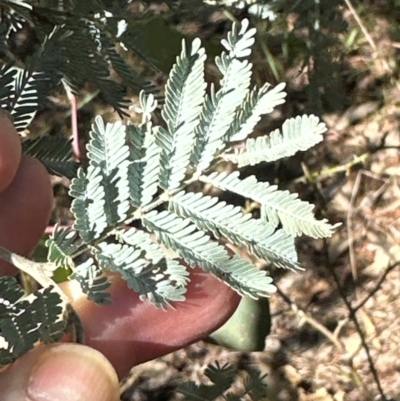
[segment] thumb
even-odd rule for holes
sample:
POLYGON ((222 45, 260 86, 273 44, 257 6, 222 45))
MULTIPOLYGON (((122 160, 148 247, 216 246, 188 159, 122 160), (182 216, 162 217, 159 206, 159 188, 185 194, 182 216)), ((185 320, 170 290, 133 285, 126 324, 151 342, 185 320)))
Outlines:
POLYGON ((7 401, 115 401, 119 400, 119 385, 117 376, 111 365, 102 354, 91 348, 76 344, 54 344, 45 346, 39 346, 19 359, 0 375, 0 401, 7 401))

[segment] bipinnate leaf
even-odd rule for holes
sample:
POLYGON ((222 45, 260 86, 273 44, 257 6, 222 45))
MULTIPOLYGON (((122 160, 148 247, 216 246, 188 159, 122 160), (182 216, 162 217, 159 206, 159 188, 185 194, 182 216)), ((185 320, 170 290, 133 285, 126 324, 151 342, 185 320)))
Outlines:
MULTIPOLYGON (((276 289, 269 274, 247 258, 265 261, 280 268, 300 269, 294 244, 296 236, 303 234, 316 238, 331 236, 336 226, 315 218, 312 205, 289 193, 252 176, 242 179, 237 171, 227 173, 219 162, 228 161, 240 167, 278 160, 306 150, 322 140, 326 125, 313 115, 288 119, 281 128, 258 138, 248 138, 262 117, 284 102, 286 95, 283 82, 272 88, 268 84, 250 89, 252 65, 248 60, 256 32, 245 19, 240 25, 235 23, 222 44, 225 50, 215 60, 221 77, 219 83, 208 88, 204 79, 205 51, 198 38, 188 46, 185 41, 167 80, 160 124, 153 123, 152 114, 158 106, 153 94, 141 92, 139 112, 142 116, 139 124, 121 122, 105 123, 100 116, 94 120, 87 149, 88 165, 82 165, 76 173, 69 141, 47 138, 25 142, 25 151, 42 160, 50 172, 73 177, 69 193, 73 199, 71 209, 75 217, 74 228, 57 228, 47 243, 49 264, 37 264, 17 255, 12 258, 23 272, 25 262, 43 288, 27 296, 14 279, 0 277, 0 365, 13 361, 37 343, 58 340, 64 331, 67 317, 79 319, 59 287, 54 287, 50 275, 60 266, 78 283, 89 299, 100 304, 111 302, 106 271, 117 272, 140 297, 164 309, 184 300, 189 278, 189 268, 199 267, 221 279, 241 295, 254 299, 270 296, 276 289), (217 197, 203 194, 204 183, 221 191, 234 193, 260 207, 259 218, 217 197), (237 141, 243 141, 239 150, 235 148, 237 141)), ((133 49, 134 45, 127 32, 129 22, 106 12, 101 0, 74 1, 63 4, 72 14, 52 10, 61 2, 52 1, 51 7, 42 7, 48 27, 33 19, 38 34, 44 42, 36 61, 41 67, 18 71, 6 66, 0 68, 0 108, 11 112, 18 130, 25 129, 50 87, 62 82, 74 93, 89 80, 97 86, 106 102, 121 114, 128 103, 124 83, 134 89, 145 84, 136 78, 129 66, 115 49, 110 35, 116 34, 133 49), (110 64, 122 79, 122 83, 108 79, 110 64)), ((210 400, 222 395, 226 400, 237 401, 246 397, 258 401, 265 397, 265 387, 259 374, 250 372, 242 393, 230 391, 234 373, 231 367, 217 365, 205 371, 213 385, 203 387, 191 382, 181 388, 187 398, 210 400)), ((29 14, 36 10, 23 1, 11 1, 29 14)))
POLYGON ((227 241, 255 256, 278 267, 300 269, 294 244, 294 236, 305 234, 315 237, 329 237, 335 229, 324 220, 316 220, 311 205, 298 199, 296 194, 281 190, 252 176, 240 180, 238 172, 202 174, 220 157, 242 165, 274 160, 308 148, 321 140, 325 125, 314 115, 288 120, 280 131, 276 130, 267 137, 247 140, 244 149, 231 153, 232 142, 246 139, 262 116, 285 100, 284 83, 271 88, 267 83, 260 89, 254 88, 250 91, 251 64, 247 60, 255 33, 246 19, 240 26, 235 23, 223 45, 225 49, 215 61, 222 75, 218 91, 212 85, 209 94, 205 93, 204 71, 205 53, 198 39, 189 46, 183 43, 182 50, 169 76, 162 113, 165 125, 153 125, 151 116, 158 104, 152 94, 140 93, 140 110, 142 117, 140 125, 116 123, 105 124, 101 118, 95 119, 88 148, 89 168, 80 170, 72 182, 70 192, 75 199, 71 206, 76 218, 75 228, 96 259, 95 263, 84 263, 74 270, 72 257, 82 252, 68 233, 58 233, 49 257, 57 263, 66 262, 88 296, 101 302, 101 292, 107 284, 100 275, 102 270, 117 271, 141 297, 163 307, 183 298, 189 275, 178 258, 182 258, 191 267, 199 266, 217 276, 241 294, 254 298, 267 296, 275 291, 271 278, 245 258, 230 254, 222 244, 227 241), (198 180, 260 203, 261 217, 257 220, 239 208, 213 197, 185 191, 185 186, 198 180), (137 219, 147 231, 127 226, 137 219), (109 242, 110 235, 120 243, 109 242), (67 253, 68 246, 74 247, 74 252, 67 253), (158 211, 166 203, 168 210, 158 211))

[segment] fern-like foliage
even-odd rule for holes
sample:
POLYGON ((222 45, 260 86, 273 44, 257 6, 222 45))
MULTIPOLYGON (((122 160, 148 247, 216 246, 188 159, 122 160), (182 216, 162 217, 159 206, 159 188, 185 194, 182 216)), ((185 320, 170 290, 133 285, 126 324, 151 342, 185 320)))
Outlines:
POLYGON ((287 191, 278 190, 276 186, 272 186, 264 182, 258 182, 255 176, 250 176, 243 180, 239 179, 239 172, 234 172, 230 174, 224 172, 220 173, 213 173, 208 176, 201 177, 202 181, 209 183, 221 189, 230 191, 247 198, 251 198, 261 204, 262 220, 276 228, 281 223, 284 230, 290 235, 295 236, 305 234, 315 238, 324 237, 330 237, 336 227, 329 224, 326 219, 320 220, 316 220, 314 214, 312 213, 313 205, 299 199, 297 194, 291 194, 287 191))
POLYGON ((278 266, 294 269, 298 267, 296 254, 293 237, 279 230, 275 231, 275 227, 267 222, 264 225, 261 220, 251 218, 251 214, 243 214, 240 208, 228 205, 224 202, 219 202, 217 198, 202 195, 201 193, 187 193, 181 192, 174 196, 169 203, 170 210, 183 217, 187 217, 192 219, 199 229, 212 232, 216 238, 224 237, 236 244, 242 244, 246 246, 249 252, 278 266))
POLYGON ((222 41, 222 43, 226 50, 215 61, 223 77, 220 82, 221 88, 217 91, 211 85, 211 94, 206 96, 201 115, 200 120, 195 130, 196 143, 193 149, 192 164, 198 173, 208 168, 215 157, 216 153, 224 147, 224 137, 238 110, 238 107, 242 102, 247 94, 250 83, 252 65, 244 58, 250 55, 250 49, 254 41, 255 29, 248 29, 248 21, 245 20, 240 29, 235 24, 227 39, 222 41))
MULTIPOLYGON (((246 141, 244 148, 234 150, 234 153, 223 154, 223 158, 236 164, 240 167, 259 164, 261 162, 271 162, 294 155, 296 152, 306 150, 323 140, 323 134, 326 130, 325 124, 321 122, 315 115, 306 116, 305 116, 289 119, 282 125, 282 132, 278 129, 265 136, 259 137, 255 139, 251 138, 246 141)), ((247 121, 242 123, 241 127, 246 127, 245 129, 241 128, 240 136, 235 136, 232 140, 237 140, 244 139, 244 134, 248 135, 247 125, 251 125, 254 114, 247 121)))
POLYGON ((89 168, 99 169, 100 174, 102 178, 99 184, 104 190, 104 214, 106 218, 106 226, 111 227, 126 219, 129 206, 129 194, 128 171, 129 163, 128 159, 129 155, 129 149, 126 143, 126 128, 122 123, 104 124, 102 118, 97 118, 91 134, 91 140, 88 147, 89 168))
POLYGON ((189 163, 195 137, 198 138, 194 129, 197 126, 205 91, 204 72, 205 51, 201 46, 200 39, 193 42, 189 55, 184 42, 182 52, 171 72, 166 88, 165 104, 162 115, 167 124, 168 130, 158 126, 157 137, 157 145, 162 149, 161 156, 160 187, 165 190, 178 188, 184 177, 189 163))
POLYGON ((0 367, 14 361, 14 360, 33 348, 34 344, 39 341, 46 343, 57 341, 63 336, 66 324, 62 314, 63 311, 61 297, 51 287, 42 289, 34 292, 27 296, 24 291, 18 284, 15 278, 6 276, 0 278, 0 367))
POLYGON ((71 141, 61 137, 50 136, 46 136, 36 139, 25 139, 22 144, 23 154, 34 157, 41 161, 41 162, 47 169, 50 174, 67 177, 67 178, 71 179, 76 176, 76 174, 78 167, 78 163, 73 160, 73 154, 71 145, 71 141))
POLYGON ((106 292, 107 288, 111 285, 106 276, 102 275, 101 269, 94 263, 93 259, 90 258, 85 262, 79 265, 75 268, 73 273, 68 277, 72 280, 76 280, 80 284, 82 291, 86 294, 88 299, 98 304, 111 304, 111 293, 106 292))
POLYGON ((34 117, 38 108, 39 102, 48 84, 48 77, 41 72, 35 70, 34 63, 27 69, 17 68, 10 65, 2 64, 0 72, 0 84, 2 88, 0 91, 0 99, 1 109, 8 111, 13 119, 15 127, 18 131, 22 131, 27 127, 34 117))
POLYGON ((260 401, 267 396, 267 389, 266 385, 262 380, 266 377, 261 375, 259 371, 255 370, 248 370, 244 385, 244 390, 236 390, 236 392, 228 391, 231 387, 237 375, 236 369, 232 365, 226 364, 221 366, 217 361, 215 364, 208 365, 204 373, 204 375, 213 383, 209 385, 198 384, 193 381, 189 381, 179 385, 176 391, 184 396, 184 400, 205 400, 210 401, 219 399, 223 399, 231 401, 238 401, 242 400, 247 396, 253 401, 260 401))
MULTIPOLYGON (((7 104, 2 107, 11 112, 17 129, 22 131, 29 123, 36 112, 44 103, 51 90, 62 82, 74 92, 79 91, 89 81, 100 91, 106 103, 114 107, 120 115, 126 115, 126 109, 129 105, 127 95, 128 88, 137 93, 143 89, 149 94, 157 91, 156 87, 141 77, 139 73, 131 68, 118 51, 119 46, 125 47, 121 36, 135 27, 134 14, 128 10, 129 2, 123 1, 110 2, 101 0, 75 1, 59 1, 5 0, 0 3, 1 18, 0 31, 6 34, 0 36, 0 45, 6 49, 7 61, 2 68, 7 70, 19 57, 11 53, 12 45, 12 33, 26 29, 29 38, 35 42, 29 45, 34 51, 24 69, 14 68, 13 88, 6 86, 7 90, 0 91, 0 99, 3 91, 7 98, 7 104), (109 78, 112 70, 120 76, 121 83, 109 78), (131 17, 132 24, 127 22, 127 16, 131 17)), ((130 41, 130 48, 135 51, 135 43, 130 41)), ((146 52, 141 54, 146 60, 146 52)))
MULTIPOLYGON (((150 116, 157 104, 153 95, 142 93, 140 97, 142 120, 139 126, 117 122, 105 124, 98 116, 93 126, 88 147, 88 169, 80 168, 71 185, 72 209, 76 217, 75 228, 100 271, 89 262, 78 269, 72 267, 73 277, 90 277, 86 293, 100 272, 108 270, 119 272, 131 288, 147 299, 162 307, 183 299, 188 278, 182 259, 191 267, 199 266, 223 280, 240 294, 255 298, 267 296, 275 291, 271 277, 241 255, 229 253, 223 243, 228 241, 258 258, 283 268, 300 269, 294 244, 294 237, 303 234, 318 237, 329 237, 335 228, 325 220, 316 220, 312 212, 313 206, 298 199, 297 195, 257 180, 254 176, 242 180, 239 173, 212 172, 210 168, 225 158, 243 164, 246 157, 254 163, 279 159, 308 148, 321 140, 325 125, 314 116, 305 116, 287 121, 281 129, 261 138, 263 145, 256 149, 250 138, 241 153, 231 151, 233 142, 245 139, 262 116, 284 101, 283 85, 250 89, 251 64, 247 60, 255 32, 245 20, 241 26, 235 25, 223 43, 225 50, 216 60, 222 76, 218 91, 212 85, 210 95, 205 92, 204 71, 205 53, 198 38, 190 45, 183 43, 182 51, 171 71, 166 87, 165 102, 162 113, 166 126, 153 126, 150 116), (261 209, 261 218, 257 219, 220 199, 184 189, 196 180, 259 202, 261 209), (126 230, 126 224, 135 221, 143 228, 126 230), (163 203, 166 209, 158 210, 163 203)), ((50 254, 50 259, 58 265, 70 264, 71 255, 65 247, 67 236, 57 232, 51 240, 54 257, 50 254)))
MULTIPOLYGON (((294 244, 294 237, 303 234, 317 238, 331 236, 335 227, 325 220, 317 220, 312 211, 313 206, 291 194, 265 182, 260 182, 253 176, 242 179, 239 171, 227 173, 214 168, 225 159, 243 165, 275 160, 308 148, 321 140, 325 125, 314 116, 305 116, 287 121, 281 129, 257 140, 248 139, 244 150, 236 152, 231 149, 236 141, 245 139, 262 116, 284 101, 283 84, 250 89, 251 64, 248 60, 255 33, 245 19, 240 26, 235 23, 223 45, 225 49, 215 60, 222 76, 218 88, 212 85, 207 93, 204 78, 205 51, 197 38, 190 44, 185 42, 167 81, 162 116, 166 124, 154 125, 151 116, 157 105, 155 97, 144 92, 140 94, 141 122, 137 125, 121 122, 105 123, 100 116, 95 119, 90 135, 87 166, 79 168, 70 186, 70 194, 73 198, 71 209, 75 216, 74 229, 57 229, 47 243, 49 247, 48 259, 55 267, 68 269, 71 279, 76 279, 89 298, 99 303, 110 302, 107 292, 109 284, 104 273, 108 271, 118 272, 141 298, 152 302, 159 307, 166 307, 183 300, 189 279, 188 268, 200 267, 224 281, 240 294, 254 298, 270 296, 276 290, 267 271, 261 270, 247 257, 245 252, 278 267, 293 269, 300 268, 294 244), (262 217, 256 218, 214 196, 194 191, 190 185, 195 182, 211 185, 221 191, 228 191, 259 203, 262 217), (253 141, 259 141, 260 146, 254 146, 253 141)), ((230 383, 227 378, 224 384, 218 383, 218 391, 226 391, 230 383)), ((58 158, 63 159, 66 153, 61 152, 58 158)))
POLYGON ((72 269, 74 266, 73 258, 72 256, 77 253, 84 243, 80 237, 79 237, 77 232, 69 228, 61 228, 57 226, 56 227, 51 237, 46 241, 46 245, 48 248, 48 260, 54 263, 58 266, 62 266, 64 268, 72 269))

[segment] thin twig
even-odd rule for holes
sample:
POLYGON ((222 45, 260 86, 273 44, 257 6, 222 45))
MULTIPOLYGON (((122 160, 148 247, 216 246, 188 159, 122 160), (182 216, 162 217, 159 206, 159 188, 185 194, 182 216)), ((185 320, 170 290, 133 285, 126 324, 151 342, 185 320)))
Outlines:
POLYGON ((277 292, 282 298, 291 308, 295 314, 305 321, 318 331, 320 332, 338 348, 342 352, 344 352, 344 347, 340 340, 330 331, 323 325, 309 315, 294 302, 284 293, 275 285, 277 288, 277 292))
MULTIPOLYGON (((379 50, 371 36, 362 21, 359 15, 353 6, 350 0, 345 0, 345 4, 346 4, 357 23, 362 31, 366 39, 371 47, 374 51, 375 53, 373 58, 377 59, 377 57, 379 54, 379 50)), ((381 57, 381 60, 385 69, 390 72, 393 71, 384 57, 381 57)))
MULTIPOLYGON (((359 171, 357 174, 351 195, 349 209, 346 218, 346 224, 348 235, 349 252, 351 271, 352 273, 353 283, 356 289, 356 284, 358 280, 357 268, 357 264, 354 249, 354 239, 352 227, 352 221, 353 213, 355 205, 355 200, 358 193, 361 181, 362 173, 359 171)), ((357 291, 356 296, 357 298, 357 291)))
POLYGON ((354 157, 352 160, 344 164, 338 165, 332 167, 328 167, 324 169, 312 172, 309 172, 294 180, 294 183, 298 183, 302 182, 307 181, 314 183, 317 178, 328 176, 332 176, 332 175, 345 172, 346 174, 350 171, 352 167, 356 166, 356 165, 364 163, 371 154, 370 152, 366 152, 361 155, 354 157))
POLYGON ((374 51, 376 51, 377 47, 374 41, 369 33, 366 28, 357 12, 353 6, 350 0, 345 0, 345 2, 351 13, 359 26, 368 42, 374 51))
MULTIPOLYGON (((346 219, 346 223, 348 234, 349 252, 352 275, 355 287, 358 280, 357 264, 356 259, 354 247, 353 222, 352 220, 355 209, 356 209, 355 204, 361 182, 362 176, 367 176, 373 179, 378 180, 383 182, 379 189, 373 194, 372 198, 367 198, 372 204, 380 196, 385 188, 385 183, 386 185, 388 181, 368 171, 364 170, 360 170, 357 175, 353 188, 350 201, 349 210, 346 219)), ((356 298, 357 296, 357 290, 356 292, 356 298)))
MULTIPOLYGON (((354 323, 357 332, 361 339, 361 345, 366 353, 369 366, 371 372, 378 389, 383 401, 387 400, 382 388, 379 377, 370 353, 368 345, 363 334, 362 330, 355 313, 350 303, 347 299, 342 287, 341 286, 340 281, 336 273, 332 267, 330 267, 330 261, 326 238, 324 241, 324 248, 326 263, 327 267, 334 279, 336 285, 338 289, 339 293, 345 304, 349 312, 349 319, 354 323)), ((350 365, 354 376, 358 381, 359 376, 356 370, 350 365)), ((336 335, 339 333, 335 330, 334 334, 330 333, 331 337, 337 339, 336 335)), ((316 182, 312 180, 311 184, 312 183, 318 192, 318 186, 316 182)), ((363 386, 365 391, 368 392, 368 389, 363 386)), ((305 175, 311 175, 306 172, 305 175)), ((368 156, 369 152, 364 155, 368 156)))
POLYGON ((76 159, 80 160, 82 156, 81 153, 79 140, 78 123, 77 117, 78 111, 77 100, 70 87, 64 83, 64 85, 67 95, 69 101, 71 106, 71 115, 72 145, 73 149, 76 159))
POLYGON ((387 266, 387 267, 381 276, 378 280, 374 287, 363 299, 358 302, 356 306, 352 307, 354 313, 364 306, 367 301, 378 291, 389 273, 395 268, 400 265, 400 261, 395 263, 394 263, 387 266))
POLYGON ((342 287, 338 276, 335 271, 333 267, 330 266, 326 239, 324 248, 326 256, 325 259, 330 272, 334 280, 340 296, 349 312, 349 317, 353 323, 357 332, 360 338, 362 346, 366 354, 369 367, 379 393, 383 401, 388 401, 381 384, 378 373, 371 355, 370 350, 359 322, 356 315, 356 312, 347 298, 342 287))

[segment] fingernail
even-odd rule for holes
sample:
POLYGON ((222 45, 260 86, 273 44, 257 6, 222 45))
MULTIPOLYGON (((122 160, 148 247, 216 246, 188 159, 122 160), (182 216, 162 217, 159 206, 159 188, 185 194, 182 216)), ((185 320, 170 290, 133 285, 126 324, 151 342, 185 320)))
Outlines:
POLYGON ((58 344, 49 348, 39 359, 33 368, 31 374, 28 384, 27 394, 29 401, 96 401, 100 400, 109 401, 115 401, 119 400, 118 379, 114 370, 104 356, 100 353, 88 347, 75 344, 58 344))

